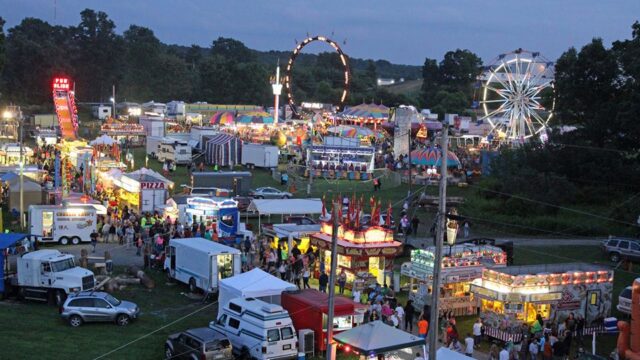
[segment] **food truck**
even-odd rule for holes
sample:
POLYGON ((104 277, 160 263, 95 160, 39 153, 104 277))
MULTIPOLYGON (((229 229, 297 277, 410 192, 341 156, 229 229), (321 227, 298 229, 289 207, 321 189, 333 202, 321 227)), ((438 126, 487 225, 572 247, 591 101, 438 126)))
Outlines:
POLYGON ((116 192, 119 205, 127 205, 138 213, 153 212, 156 207, 163 205, 168 197, 168 191, 175 185, 171 181, 154 171, 146 168, 142 168, 134 172, 123 174, 111 174, 109 180, 118 188, 116 192))
POLYGON ((539 314, 545 322, 561 323, 572 313, 585 319, 585 334, 589 334, 589 328, 601 325, 603 320, 609 316, 612 304, 613 277, 614 273, 610 267, 584 263, 566 263, 564 264, 548 264, 521 266, 513 266, 496 269, 484 269, 481 278, 474 280, 470 288, 471 293, 480 299, 480 305, 486 334, 502 340, 511 339, 517 342, 521 336, 519 329, 523 323, 531 324, 539 314))
MULTIPOLYGON (((502 249, 489 245, 460 244, 452 246, 448 249, 444 247, 441 274, 441 283, 439 303, 439 309, 455 316, 473 315, 477 313, 478 301, 470 292, 471 281, 481 278, 483 269, 488 268, 501 268, 506 266, 506 255, 502 249)), ((411 251, 411 261, 403 264, 401 268, 401 274, 408 277, 410 290, 409 297, 418 311, 422 311, 423 305, 431 305, 434 258, 434 246, 426 249, 416 249, 411 251)))
POLYGON ((30 205, 28 215, 30 234, 36 237, 39 242, 58 242, 63 245, 71 243, 75 245, 81 242, 89 242, 91 233, 96 231, 97 215, 99 211, 96 207, 102 207, 102 205, 91 205, 70 204, 68 205, 30 205))
POLYGON ((239 231, 240 219, 237 201, 230 198, 216 197, 180 196, 175 196, 165 202, 165 205, 156 207, 156 210, 160 210, 163 214, 163 218, 169 217, 173 221, 177 221, 188 226, 192 225, 195 222, 209 224, 215 224, 215 228, 219 239, 235 239, 239 231))
MULTIPOLYGON (((314 339, 316 351, 326 351, 326 334, 328 314, 328 294, 319 291, 315 289, 306 289, 301 291, 283 292, 281 296, 281 306, 288 311, 293 321, 294 327, 299 330, 304 329, 310 329, 314 331, 314 339)), ((364 321, 365 306, 348 298, 340 296, 336 296, 334 300, 334 315, 333 324, 334 334, 351 329, 364 321)))
MULTIPOLYGON (((386 283, 390 285, 393 272, 393 259, 401 253, 403 247, 401 242, 394 240, 393 230, 377 226, 373 226, 366 229, 352 228, 343 222, 338 228, 337 253, 337 264, 338 274, 343 268, 347 275, 347 284, 353 284, 356 288, 361 289, 376 282, 380 284, 386 283)), ((333 226, 331 222, 321 222, 321 231, 310 235, 310 245, 320 248, 320 261, 325 262, 325 269, 331 269, 332 230, 333 226)))

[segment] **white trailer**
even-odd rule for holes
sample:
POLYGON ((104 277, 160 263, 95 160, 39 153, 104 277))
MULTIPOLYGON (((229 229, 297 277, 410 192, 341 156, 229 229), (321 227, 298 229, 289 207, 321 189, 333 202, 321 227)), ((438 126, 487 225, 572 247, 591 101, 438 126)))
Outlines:
POLYGON ((157 158, 158 150, 160 145, 164 138, 163 136, 150 136, 146 138, 146 152, 149 157, 153 158, 157 158))
POLYGON ((278 166, 279 151, 278 147, 272 145, 252 144, 243 144, 242 147, 241 164, 251 168, 257 167, 268 168, 274 168, 278 166))
POLYGON ((148 137, 156 136, 165 137, 165 122, 163 116, 157 116, 143 115, 145 116, 140 116, 139 121, 140 125, 142 125, 145 130, 145 135, 148 137))
POLYGON ((218 134, 220 131, 212 127, 202 126, 192 126, 190 134, 190 141, 197 144, 197 148, 200 152, 204 150, 203 137, 206 136, 210 136, 218 134))
POLYGON ((97 119, 102 120, 104 120, 112 116, 112 106, 106 105, 97 105, 92 107, 92 116, 97 119))
POLYGON ((96 231, 97 215, 97 209, 92 205, 30 205, 28 216, 30 234, 34 236, 41 242, 58 242, 63 245, 71 243, 75 245, 81 242, 89 242, 91 233, 96 231))
POLYGON ((24 254, 17 259, 17 275, 10 278, 9 283, 17 293, 19 298, 35 300, 47 300, 59 306, 63 303, 68 294, 80 291, 91 290, 95 287, 95 278, 93 273, 87 269, 76 266, 74 255, 64 254, 57 250, 45 249, 24 254))
POLYGON ((174 162, 179 165, 183 164, 186 165, 191 163, 192 159, 192 149, 189 145, 187 141, 184 141, 169 137, 164 139, 160 142, 156 156, 159 161, 163 162, 168 160, 174 162))
POLYGON ((190 292, 195 292, 198 288, 206 293, 217 293, 219 288, 219 280, 234 276, 241 273, 241 262, 239 250, 202 238, 186 238, 184 239, 171 239, 167 248, 164 269, 168 271, 170 277, 189 285, 190 292))
POLYGON ((173 117, 177 117, 181 116, 183 117, 186 115, 185 104, 183 101, 177 101, 173 100, 175 101, 171 101, 166 104, 166 110, 167 116, 173 117))

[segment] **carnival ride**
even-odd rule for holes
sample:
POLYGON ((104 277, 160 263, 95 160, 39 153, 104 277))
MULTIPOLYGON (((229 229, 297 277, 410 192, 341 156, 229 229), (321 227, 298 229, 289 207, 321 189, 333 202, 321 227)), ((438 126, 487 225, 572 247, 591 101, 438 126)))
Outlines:
POLYGON ((293 112, 298 115, 292 89, 293 75, 293 65, 298 55, 304 47, 313 42, 320 41, 328 44, 338 53, 344 72, 344 79, 343 88, 338 106, 338 109, 342 109, 348 94, 350 83, 350 70, 348 62, 348 57, 342 50, 336 42, 324 36, 316 36, 312 37, 308 37, 299 44, 296 47, 293 51, 287 65, 284 86, 287 94, 288 102, 293 112))
POLYGON ((54 78, 53 85, 53 99, 61 133, 64 140, 76 140, 77 136, 78 122, 77 109, 75 103, 75 96, 74 92, 70 87, 71 82, 68 78, 62 77, 54 78))
POLYGON ((523 141, 534 136, 541 136, 544 140, 546 129, 554 108, 554 103, 551 99, 549 106, 544 105, 543 97, 548 90, 553 88, 554 74, 553 64, 537 52, 532 52, 520 49, 511 52, 499 55, 491 65, 487 66, 478 79, 482 87, 481 94, 481 100, 473 105, 482 106, 483 118, 491 124, 493 132, 499 140, 507 142, 523 141))

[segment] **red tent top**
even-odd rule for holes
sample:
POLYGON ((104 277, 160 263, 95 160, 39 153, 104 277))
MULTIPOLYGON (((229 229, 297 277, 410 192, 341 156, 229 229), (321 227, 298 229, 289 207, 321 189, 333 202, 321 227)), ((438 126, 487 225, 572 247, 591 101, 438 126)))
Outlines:
MULTIPOLYGON (((315 289, 306 289, 299 292, 285 292, 283 294, 305 304, 305 307, 311 307, 319 309, 324 313, 328 313, 328 293, 323 293, 315 289)), ((334 314, 337 316, 342 316, 355 314, 359 304, 346 297, 336 296, 334 302, 334 314)))

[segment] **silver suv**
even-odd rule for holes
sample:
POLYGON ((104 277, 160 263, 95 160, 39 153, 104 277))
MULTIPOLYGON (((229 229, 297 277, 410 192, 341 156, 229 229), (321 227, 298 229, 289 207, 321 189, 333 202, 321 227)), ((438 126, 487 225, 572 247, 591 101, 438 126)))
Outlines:
POLYGON ((70 295, 60 309, 60 312, 63 319, 67 320, 72 327, 77 327, 81 325, 85 322, 114 322, 121 326, 125 326, 138 317, 139 313, 139 309, 137 305, 131 302, 119 300, 105 292, 79 292, 70 295))
POLYGON ((624 259, 627 259, 633 261, 640 261, 640 241, 635 239, 617 238, 611 238, 602 242, 602 250, 609 259, 613 262, 618 262, 624 259))

